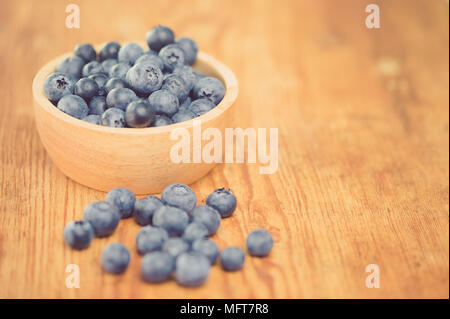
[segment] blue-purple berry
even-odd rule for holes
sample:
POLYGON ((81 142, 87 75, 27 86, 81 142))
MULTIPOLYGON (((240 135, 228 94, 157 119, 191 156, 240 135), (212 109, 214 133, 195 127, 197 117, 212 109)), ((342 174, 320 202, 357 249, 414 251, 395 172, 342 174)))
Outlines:
POLYGON ((108 203, 104 202, 94 202, 88 205, 87 205, 83 213, 83 220, 90 223, 94 230, 95 236, 100 237, 105 237, 111 235, 117 227, 119 223, 120 219, 120 213, 118 209, 114 206, 108 203))
POLYGON ((113 107, 118 108, 124 111, 125 111, 127 106, 132 102, 138 100, 138 98, 135 93, 135 92, 128 88, 115 88, 110 91, 107 95, 106 100, 108 107, 113 107))
POLYGON ((164 204, 167 205, 179 208, 186 212, 187 214, 191 214, 195 207, 197 202, 197 198, 194 191, 188 186, 184 184, 171 184, 165 188, 162 192, 161 199, 164 204))
POLYGON ((190 66, 191 65, 196 61, 198 50, 198 46, 196 42, 190 38, 186 37, 181 37, 183 38, 179 38, 174 42, 179 45, 184 52, 185 54, 186 64, 187 62, 190 66))
POLYGON ((157 52, 164 47, 174 42, 175 38, 174 33, 170 28, 166 26, 158 25, 150 30, 146 35, 146 40, 148 45, 150 49, 157 52))
POLYGON ((135 65, 129 69, 126 75, 126 80, 128 85, 136 92, 142 95, 147 95, 151 93, 160 89, 162 85, 163 81, 163 76, 162 72, 159 67, 155 64, 147 62, 145 64, 144 62, 135 65))
POLYGON ((96 52, 94 48, 91 44, 80 44, 75 47, 74 52, 75 55, 78 56, 83 59, 86 63, 92 61, 96 60, 96 52))
POLYGON ((212 265, 216 262, 217 258, 219 255, 219 249, 217 245, 214 241, 207 239, 201 239, 194 241, 192 245, 192 250, 201 253, 207 257, 212 265))
POLYGON ((217 189, 207 197, 206 204, 212 207, 218 211, 222 218, 230 217, 232 215, 236 208, 237 203, 236 198, 230 189, 221 188, 217 189))
POLYGON ((185 64, 185 56, 184 52, 179 45, 175 44, 169 44, 164 47, 159 51, 159 55, 162 59, 164 62, 164 69, 167 71, 173 71, 176 66, 185 64))
POLYGON ((169 237, 167 231, 162 228, 154 227, 149 225, 140 229, 137 235, 136 240, 136 244, 138 252, 143 255, 153 251, 160 250, 165 242, 169 237))
POLYGON ((225 94, 225 88, 222 82, 216 78, 212 77, 203 77, 195 83, 193 90, 193 95, 195 99, 206 98, 210 99, 217 106, 223 98, 225 94))
POLYGON ((127 63, 131 65, 133 65, 138 58, 143 54, 143 50, 138 43, 131 42, 124 45, 119 49, 118 54, 118 61, 127 63))
POLYGON ((72 77, 61 73, 53 73, 48 76, 44 82, 43 90, 45 95, 48 99, 54 103, 57 103, 63 96, 73 94, 74 91, 75 81, 72 77))
POLYGON ((189 218, 186 212, 178 208, 170 206, 163 206, 159 208, 153 216, 152 223, 155 226, 160 227, 164 229, 168 232, 171 237, 181 236, 188 224, 189 218))
POLYGON ((96 115, 92 114, 87 116, 81 119, 84 121, 93 124, 98 125, 102 125, 101 122, 101 117, 100 115, 96 115))
POLYGON ((208 236, 215 234, 219 227, 221 222, 221 216, 217 210, 210 206, 206 205, 199 205, 193 210, 192 215, 192 221, 194 222, 203 224, 207 228, 208 232, 208 236))
POLYGON ((125 118, 126 122, 129 127, 138 128, 146 127, 150 126, 151 122, 152 122, 155 115, 155 108, 146 100, 137 100, 130 103, 127 107, 125 113, 125 118))
POLYGON ((170 254, 174 257, 176 258, 177 257, 181 254, 188 251, 190 249, 190 245, 184 240, 182 238, 176 237, 172 237, 167 240, 164 244, 161 250, 170 254))
POLYGON ((56 72, 62 73, 73 78, 73 79, 77 79, 81 78, 82 74, 82 70, 85 64, 85 61, 81 58, 78 56, 74 55, 66 58, 62 61, 60 62, 56 68, 56 72))
POLYGON ((118 53, 121 47, 119 43, 112 41, 104 44, 101 48, 98 55, 100 63, 101 62, 110 59, 117 59, 118 53))
POLYGON ((65 113, 74 117, 78 119, 82 119, 88 115, 89 108, 84 99, 77 95, 65 95, 59 100, 57 104, 57 108, 65 113))
POLYGON ((134 212, 133 214, 136 222, 140 225, 144 226, 152 224, 152 219, 157 210, 163 206, 163 204, 160 199, 155 196, 148 196, 136 201, 134 207, 134 212))
POLYGON ((83 221, 72 221, 67 224, 64 229, 63 236, 64 234, 64 239, 67 244, 74 249, 78 250, 82 250, 88 248, 94 236, 94 230, 89 222, 83 221))
POLYGON ((118 187, 108 192, 105 198, 105 202, 107 202, 117 207, 121 215, 121 219, 131 217, 134 209, 134 205, 136 201, 135 194, 131 190, 122 187, 118 187))
POLYGON ((96 96, 99 90, 99 87, 95 80, 91 78, 84 77, 77 81, 74 88, 74 94, 75 94, 81 97, 87 101, 88 101, 95 96, 96 96))
POLYGON ((102 125, 112 127, 121 128, 126 126, 125 117, 125 112, 119 108, 113 107, 108 109, 101 115, 102 123, 102 125))
POLYGON ((200 116, 211 110, 216 106, 210 99, 205 98, 201 98, 196 100, 195 100, 189 105, 188 109, 193 112, 196 116, 200 116))
POLYGON ((248 235, 246 242, 247 248, 250 255, 258 257, 263 257, 267 256, 270 252, 273 246, 273 239, 270 233, 263 229, 256 229, 248 235))
POLYGON ((240 270, 243 266, 245 259, 245 253, 241 248, 237 247, 226 247, 220 254, 220 260, 222 268, 227 271, 235 271, 240 270))
POLYGON ((187 109, 183 109, 185 110, 181 110, 174 114, 171 119, 172 119, 173 123, 178 123, 190 120, 195 118, 196 116, 193 112, 187 109))
POLYGON ((154 107, 156 113, 160 115, 173 116, 178 110, 179 106, 179 102, 177 96, 167 90, 159 90, 152 93, 148 98, 149 103, 154 107))
POLYGON ((97 115, 101 116, 107 109, 106 98, 103 96, 96 96, 92 98, 89 103, 89 115, 97 115))
POLYGON ((197 252, 186 252, 177 257, 176 261, 175 270, 175 278, 178 284, 189 287, 193 287, 202 285, 206 280, 209 274, 211 265, 209 260, 206 256, 201 253, 197 252))
POLYGON ((101 263, 104 270, 110 273, 115 274, 120 274, 124 272, 127 268, 129 264, 130 260, 130 254, 127 248, 123 244, 119 243, 112 243, 107 245, 104 249, 102 253, 101 259, 101 263))
POLYGON ((141 265, 141 273, 143 280, 148 282, 155 283, 160 283, 169 280, 173 271, 175 267, 175 260, 173 256, 165 252, 157 251, 146 254, 143 258, 141 265))

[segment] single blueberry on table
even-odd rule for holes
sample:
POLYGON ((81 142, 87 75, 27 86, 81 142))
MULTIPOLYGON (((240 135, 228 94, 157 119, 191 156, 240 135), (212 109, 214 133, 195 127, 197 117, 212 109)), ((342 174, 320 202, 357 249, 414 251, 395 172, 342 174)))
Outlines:
POLYGON ((161 49, 159 52, 159 56, 161 57, 164 62, 164 69, 169 72, 173 71, 176 66, 185 64, 185 56, 184 52, 179 45, 175 44, 169 44, 161 49))
POLYGON ((164 243, 168 240, 169 236, 166 230, 162 228, 154 227, 149 225, 140 229, 137 235, 136 240, 136 244, 138 252, 143 255, 150 252, 161 249, 164 243))
POLYGON ((102 125, 106 126, 115 127, 125 127, 126 122, 125 121, 125 112, 119 108, 113 107, 108 109, 101 115, 102 123, 102 125))
POLYGON ((112 66, 109 70, 109 77, 112 78, 118 78, 123 79, 125 80, 127 72, 131 67, 131 65, 127 63, 123 62, 116 63, 118 64, 112 66))
POLYGON ((211 265, 209 259, 204 255, 198 252, 187 252, 178 256, 176 260, 175 271, 175 278, 178 284, 189 287, 199 286, 203 284, 206 280, 209 274, 211 265))
POLYGON ((174 237, 182 235, 189 222, 189 218, 186 212, 178 208, 170 206, 163 206, 157 210, 153 216, 152 223, 154 226, 163 228, 168 232, 170 236, 174 237))
POLYGON ((113 77, 108 80, 105 85, 104 88, 105 89, 107 94, 112 90, 116 88, 127 88, 127 85, 124 79, 113 77))
POLYGON ((181 110, 174 114, 171 119, 172 119, 173 123, 178 123, 190 120, 195 118, 196 116, 194 113, 187 109, 183 109, 185 110, 181 110))
POLYGON ((162 202, 166 205, 172 206, 181 209, 187 213, 187 214, 191 214, 195 207, 196 206, 197 198, 194 191, 188 186, 183 184, 171 184, 164 189, 162 193, 161 198, 162 202))
POLYGON ((99 87, 97 83, 94 79, 90 78, 82 78, 76 82, 74 89, 74 94, 75 94, 81 97, 87 101, 89 101, 92 97, 96 96, 99 90, 99 87))
POLYGON ((150 30, 146 35, 146 40, 148 45, 150 49, 157 52, 162 48, 172 43, 173 43, 175 38, 174 33, 170 28, 166 26, 158 25, 150 30))
POLYGON ((93 228, 94 232, 97 237, 105 237, 111 235, 117 227, 119 223, 120 219, 120 213, 118 209, 114 206, 108 203, 99 201, 88 204, 83 213, 83 220, 89 222, 93 228))
POLYGON ((104 88, 106 83, 108 80, 109 79, 107 75, 103 73, 99 73, 91 75, 87 78, 93 79, 97 84, 99 88, 97 92, 97 95, 100 96, 104 96, 107 94, 105 88, 104 88))
POLYGON ((188 251, 190 247, 188 243, 181 238, 177 237, 172 237, 167 240, 164 244, 162 248, 162 251, 169 253, 171 255, 176 258, 178 256, 183 253, 188 251))
POLYGON ((236 198, 229 188, 228 190, 224 188, 220 188, 215 190, 214 192, 209 195, 206 201, 207 205, 212 207, 217 210, 220 214, 223 219, 232 215, 236 208, 237 203, 236 198))
POLYGON ((98 55, 99 57, 99 61, 102 62, 109 59, 117 59, 118 53, 121 47, 119 43, 112 41, 104 44, 101 48, 98 55))
POLYGON ((154 127, 165 126, 169 125, 173 123, 171 119, 169 117, 162 115, 155 115, 154 119, 151 125, 152 126, 154 127))
POLYGON ((138 58, 143 54, 143 50, 139 45, 139 44, 132 42, 131 42, 124 45, 119 49, 118 54, 118 61, 127 63, 131 65, 133 65, 138 58))
POLYGON ((270 252, 273 246, 273 239, 270 233, 263 229, 257 229, 248 235, 246 242, 248 251, 250 255, 258 257, 262 257, 267 256, 270 252))
POLYGON ((61 73, 54 73, 49 75, 44 82, 44 86, 43 87, 45 96, 54 103, 57 103, 63 96, 73 94, 74 90, 75 82, 71 77, 61 73))
POLYGON ((86 64, 85 64, 82 70, 82 75, 83 77, 87 77, 91 75, 99 73, 103 73, 104 68, 103 70, 102 64, 96 61, 92 61, 86 64))
POLYGON ((138 100, 138 98, 135 93, 135 92, 130 89, 126 88, 116 88, 111 90, 108 94, 106 98, 106 102, 108 106, 109 107, 113 107, 118 108, 124 111, 125 111, 128 104, 134 101, 138 100))
POLYGON ((126 122, 129 127, 137 128, 148 127, 151 123, 155 115, 155 108, 146 100, 137 100, 132 102, 127 106, 125 114, 125 118, 126 122))
POLYGON ((85 101, 80 96, 76 95, 65 95, 59 100, 56 107, 65 113, 70 115, 78 119, 81 119, 87 116, 89 110, 88 106, 85 101))
POLYGON ((105 201, 117 207, 121 215, 121 219, 131 217, 134 209, 134 205, 136 201, 135 194, 130 190, 126 188, 121 187, 110 190, 106 196, 105 201))
POLYGON ((153 216, 158 209, 163 206, 163 204, 160 199, 155 196, 148 196, 136 201, 134 207, 134 213, 133 213, 135 220, 138 224, 143 226, 150 225, 152 221, 153 216))
POLYGON ((107 59, 103 61, 102 60, 101 64, 103 72, 104 73, 109 75, 110 70, 114 65, 118 64, 118 60, 114 59, 107 59))
POLYGON ((195 100, 189 105, 188 109, 193 112, 196 116, 200 116, 213 109, 216 105, 210 100, 206 98, 201 98, 196 100, 195 100))
POLYGON ((146 254, 143 258, 141 265, 141 271, 142 277, 145 281, 153 283, 160 283, 169 280, 173 271, 175 267, 175 261, 173 256, 165 252, 157 251, 146 254))
POLYGON ((182 237, 187 243, 191 244, 195 241, 199 239, 203 239, 207 237, 208 235, 208 230, 203 224, 194 222, 188 225, 185 230, 182 237))
POLYGON ((135 92, 142 94, 147 95, 161 88, 163 81, 163 76, 161 71, 158 66, 154 64, 146 62, 148 63, 140 63, 135 65, 129 69, 126 75, 126 80, 129 87, 133 88, 135 92))
POLYGON ((56 72, 62 73, 67 75, 75 79, 77 79, 81 78, 82 74, 82 70, 85 64, 84 60, 78 56, 73 55, 75 56, 66 57, 62 62, 60 62, 56 68, 56 72))
POLYGON ((92 98, 89 103, 89 115, 97 115, 101 116, 107 109, 106 98, 103 96, 96 96, 92 98))
POLYGON ((161 89, 164 89, 169 91, 178 97, 179 102, 182 103, 187 97, 189 93, 189 92, 183 79, 177 75, 171 74, 164 80, 161 89))
POLYGON ((157 66, 162 71, 164 68, 164 62, 161 57, 152 53, 146 53, 148 54, 144 54, 137 59, 135 63, 135 65, 142 63, 150 63, 157 66))
POLYGON ((102 125, 101 121, 101 117, 100 115, 96 115, 93 114, 89 115, 85 116, 87 117, 82 118, 83 121, 94 124, 98 125, 102 125))
POLYGON ((196 61, 198 50, 198 46, 196 42, 190 38, 186 37, 183 37, 176 40, 175 43, 179 45, 184 52, 185 54, 186 62, 190 65, 191 65, 196 61))
POLYGON ((220 225, 221 220, 221 216, 217 210, 210 206, 206 205, 198 205, 194 210, 192 214, 192 221, 194 222, 203 224, 207 228, 209 236, 213 235, 218 229, 220 225))
POLYGON ((148 98, 149 103, 154 107, 156 113, 162 115, 171 116, 177 112, 179 107, 179 102, 177 96, 167 90, 159 90, 152 93, 148 98))
POLYGON ((195 241, 192 245, 192 250, 201 253, 207 257, 212 265, 215 263, 219 254, 219 249, 217 245, 214 241, 207 239, 200 239, 195 241))
POLYGON ((115 274, 120 274, 124 272, 127 268, 129 264, 130 260, 130 254, 127 248, 123 244, 119 243, 109 243, 104 249, 102 253, 101 259, 101 263, 104 270, 110 273, 115 274))
POLYGON ((203 77, 195 83, 193 90, 193 95, 195 99, 206 98, 210 99, 217 106, 223 98, 225 94, 225 88, 222 82, 216 78, 212 77, 203 77))
POLYGON ((72 221, 67 224, 64 229, 64 237, 65 241, 68 245, 74 249, 78 250, 82 250, 87 248, 90 244, 94 236, 94 230, 89 222, 83 221, 72 221))
POLYGON ((75 55, 80 57, 81 58, 86 62, 88 62, 96 60, 96 52, 94 48, 91 44, 80 44, 75 47, 74 52, 75 55))
POLYGON ((220 260, 222 268, 227 271, 235 271, 241 269, 244 263, 245 257, 245 253, 241 248, 237 247, 226 247, 220 254, 220 260))

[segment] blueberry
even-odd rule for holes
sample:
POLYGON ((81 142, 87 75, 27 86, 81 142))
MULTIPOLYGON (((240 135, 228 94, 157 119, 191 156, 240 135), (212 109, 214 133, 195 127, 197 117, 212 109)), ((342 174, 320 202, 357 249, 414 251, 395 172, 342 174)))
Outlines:
POLYGON ((196 116, 194 113, 187 109, 183 110, 181 110, 174 114, 171 119, 172 119, 173 123, 178 123, 190 120, 195 118, 196 116))
POLYGON ((153 106, 157 114, 171 116, 177 112, 179 107, 179 102, 177 96, 167 90, 159 90, 152 93, 148 98, 149 103, 153 106))
POLYGON ((185 286, 192 287, 202 285, 206 280, 209 274, 211 265, 209 259, 204 255, 200 253, 196 252, 186 252, 177 257, 176 261, 175 272, 175 278, 178 284, 185 286))
POLYGON ((74 94, 75 94, 83 98, 87 101, 91 99, 93 97, 97 95, 99 88, 99 87, 95 80, 91 78, 82 78, 76 82, 74 89, 74 94))
POLYGON ((157 210, 153 216, 152 222, 154 226, 160 227, 164 229, 168 232, 170 236, 181 236, 188 224, 189 218, 186 212, 178 208, 169 206, 163 206, 157 210))
POLYGON ((219 250, 217 245, 214 241, 207 239, 200 239, 195 241, 192 245, 192 250, 201 253, 207 257, 212 265, 215 263, 219 254, 219 250))
POLYGON ((72 78, 64 74, 60 73, 53 73, 47 77, 44 83, 43 90, 44 88, 44 93, 47 98, 54 103, 57 103, 63 96, 73 94, 75 82, 72 78))
POLYGON ((100 115, 96 115, 93 114, 89 115, 85 116, 87 117, 82 118, 83 121, 94 124, 98 125, 102 125, 101 121, 101 117, 100 115))
POLYGON ((107 110, 106 99, 104 96, 96 96, 92 98, 89 103, 89 115, 101 115, 107 110))
POLYGON ((169 237, 167 232, 162 228, 154 227, 149 225, 142 228, 138 233, 136 239, 136 244, 138 252, 143 255, 156 250, 160 250, 165 242, 169 237))
POLYGON ((108 77, 106 74, 100 73, 98 73, 96 74, 91 75, 87 78, 93 79, 97 84, 99 88, 97 92, 97 95, 100 96, 104 96, 106 95, 106 91, 104 87, 109 78, 108 77))
POLYGON ((203 224, 207 228, 209 237, 216 232, 220 225, 221 220, 221 216, 218 211, 210 206, 206 205, 198 205, 194 210, 192 214, 192 221, 194 222, 203 224))
POLYGON ((227 271, 235 271, 241 269, 244 263, 245 257, 245 253, 241 248, 237 247, 226 247, 220 254, 220 260, 222 268, 227 271))
POLYGON ((125 127, 125 112, 122 110, 118 108, 113 107, 108 109, 103 113, 101 117, 102 121, 102 125, 106 126, 115 127, 125 127))
POLYGON ((87 77, 94 74, 101 73, 104 71, 102 64, 96 61, 92 61, 86 64, 85 64, 82 70, 82 75, 83 77, 87 77))
POLYGON ((144 226, 152 224, 152 219, 154 214, 159 208, 163 206, 163 205, 160 199, 154 196, 148 196, 136 201, 134 207, 134 215, 133 213, 135 219, 138 224, 144 226))
POLYGON ((179 111, 187 109, 192 102, 192 100, 188 95, 187 97, 181 105, 180 103, 179 110, 179 111))
POLYGON ((71 56, 66 58, 61 62, 60 62, 56 68, 56 72, 62 73, 67 75, 75 79, 79 79, 82 75, 82 71, 84 64, 85 66, 85 61, 81 58, 78 56, 71 56))
POLYGON ((200 116, 213 109, 216 105, 210 100, 206 98, 201 98, 196 100, 195 100, 189 105, 188 109, 193 112, 196 116, 200 116))
POLYGON ((90 223, 83 221, 72 221, 67 224, 64 229, 64 238, 67 244, 74 249, 81 250, 86 249, 90 244, 94 236, 94 231, 90 223))
POLYGON ((118 53, 121 47, 119 43, 112 41, 104 44, 101 48, 99 52, 99 61, 101 62, 110 59, 117 59, 118 53))
POLYGON ((225 94, 225 88, 222 82, 216 78, 212 77, 203 77, 195 83, 193 90, 193 94, 195 99, 203 98, 207 98, 211 100, 217 106, 223 98, 225 94))
POLYGON ((164 89, 168 90, 172 93, 177 96, 180 103, 182 103, 187 97, 189 93, 189 92, 184 81, 181 77, 171 74, 173 75, 170 75, 165 79, 161 88, 164 89))
POLYGON ((137 43, 131 42, 122 46, 118 52, 118 61, 121 62, 125 62, 131 65, 133 65, 138 58, 143 54, 143 50, 137 43))
POLYGON ((262 257, 267 256, 270 252, 273 246, 273 239, 270 233, 263 229, 257 229, 248 235, 246 242, 248 251, 250 255, 258 257, 262 257))
POLYGON ((160 56, 149 53, 148 54, 144 54, 137 59, 135 63, 135 65, 142 63, 150 63, 159 67, 160 71, 164 69, 164 62, 160 56))
POLYGON ((135 194, 130 190, 126 188, 121 187, 110 190, 106 196, 105 201, 117 207, 121 215, 121 219, 131 217, 134 209, 134 205, 136 201, 135 194))
POLYGON ((112 66, 109 71, 109 77, 112 78, 118 78, 123 79, 125 80, 127 72, 132 67, 127 63, 123 62, 119 62, 118 64, 112 66))
POLYGON ((155 115, 155 108, 149 104, 147 100, 138 100, 132 102, 127 106, 125 114, 125 119, 128 126, 136 128, 148 127, 152 122, 155 115))
POLYGON ((118 60, 114 59, 107 59, 101 62, 102 70, 103 70, 102 72, 106 74, 110 74, 109 73, 111 69, 114 65, 118 64, 118 60))
POLYGON ((188 243, 181 238, 175 237, 171 238, 169 238, 164 244, 162 248, 162 251, 169 253, 171 255, 176 258, 178 256, 183 253, 188 251, 190 247, 188 243))
POLYGON ((175 43, 179 45, 184 52, 185 54, 186 62, 190 65, 192 65, 195 61, 197 56, 198 50, 198 46, 195 41, 190 38, 186 37, 183 37, 176 40, 175 43))
POLYGON ((164 62, 164 66, 165 70, 169 71, 173 71, 173 70, 176 66, 185 64, 185 56, 184 52, 179 45, 175 44, 169 44, 161 49, 159 53, 159 55, 162 59, 164 62))
POLYGON ((120 213, 118 209, 114 206, 108 203, 104 202, 93 202, 86 207, 83 213, 83 220, 89 222, 93 228, 94 232, 97 237, 103 237, 108 236, 114 232, 118 225, 120 220, 120 213))
POLYGON ((175 267, 175 261, 173 256, 167 253, 159 251, 155 251, 147 254, 143 257, 141 265, 141 271, 142 277, 145 281, 153 283, 158 283, 163 282, 169 280, 172 273, 175 267))
POLYGON ((108 80, 105 85, 104 88, 106 91, 106 93, 109 93, 112 89, 119 88, 127 88, 127 84, 126 84, 125 80, 119 78, 113 77, 108 80))
POLYGON ((164 204, 171 206, 176 207, 183 210, 189 214, 193 211, 196 205, 197 199, 195 194, 193 190, 189 186, 182 184, 171 184, 164 189, 161 196, 161 199, 164 204))
POLYGON ((151 125, 151 126, 156 127, 169 125, 173 123, 171 119, 169 117, 162 115, 155 115, 154 119, 151 125))
POLYGON ((96 52, 92 45, 90 44, 80 44, 75 47, 74 52, 75 55, 80 57, 81 58, 85 61, 88 62, 96 60, 96 52))
POLYGON ((127 248, 123 244, 119 243, 109 243, 104 249, 102 253, 101 260, 102 266, 104 270, 110 273, 115 274, 120 274, 124 272, 127 268, 129 264, 130 260, 130 254, 127 248))
POLYGON ((115 88, 109 92, 106 98, 106 102, 108 106, 109 107, 113 107, 118 108, 124 111, 125 111, 128 104, 134 101, 138 100, 138 98, 135 93, 135 92, 130 89, 126 88, 115 88))
POLYGON ((159 67, 154 64, 146 62, 148 63, 140 63, 135 65, 129 69, 126 75, 126 80, 128 85, 132 88, 138 93, 147 95, 161 88, 163 81, 163 75, 159 67))
POLYGON ((237 205, 236 198, 229 188, 228 190, 224 188, 220 188, 215 190, 214 192, 209 195, 206 201, 207 205, 212 207, 217 210, 220 214, 222 218, 225 218, 231 216, 235 210, 237 205))
POLYGON ((76 118, 81 119, 87 116, 89 110, 87 105, 85 101, 80 97, 76 95, 64 95, 59 101, 56 107, 65 113, 70 115, 76 118))
POLYGON ((177 65, 173 71, 173 74, 178 76, 182 78, 187 89, 189 92, 193 88, 194 84, 197 80, 197 76, 195 70, 191 67, 187 65, 177 65))
POLYGON ((195 241, 199 239, 203 239, 207 237, 208 233, 208 230, 203 224, 194 222, 188 225, 185 230, 182 237, 187 243, 191 244, 195 241))
POLYGON ((158 25, 150 30, 146 35, 146 40, 148 45, 151 50, 158 51, 162 48, 169 44, 173 43, 175 38, 174 33, 169 27, 165 26, 158 25))

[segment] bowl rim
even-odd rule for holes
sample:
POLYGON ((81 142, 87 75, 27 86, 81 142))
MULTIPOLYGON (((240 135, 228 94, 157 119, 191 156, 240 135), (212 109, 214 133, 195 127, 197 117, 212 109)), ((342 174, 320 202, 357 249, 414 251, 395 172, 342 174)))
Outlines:
MULTIPOLYGON (((210 55, 200 51, 198 51, 197 59, 208 65, 216 71, 223 79, 226 91, 224 97, 220 103, 213 109, 200 116, 190 120, 174 124, 157 127, 135 128, 120 128, 103 126, 83 121, 67 114, 60 110, 46 98, 43 89, 44 82, 48 75, 55 72, 56 67, 63 59, 72 55, 72 51, 58 56, 48 62, 37 71, 32 83, 32 94, 36 104, 51 115, 69 124, 94 131, 125 135, 144 135, 166 133, 178 128, 192 128, 195 121, 201 121, 202 124, 210 121, 218 117, 233 105, 238 95, 238 83, 235 75, 227 66, 210 55)), ((137 42, 141 47, 145 47, 142 42, 137 42)), ((97 44, 96 49, 102 46, 97 44)))

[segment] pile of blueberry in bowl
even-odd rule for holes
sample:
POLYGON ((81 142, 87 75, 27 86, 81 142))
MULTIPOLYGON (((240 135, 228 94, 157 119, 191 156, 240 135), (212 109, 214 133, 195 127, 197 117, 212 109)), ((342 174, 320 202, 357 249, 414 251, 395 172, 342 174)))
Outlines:
POLYGON ((225 95, 225 86, 219 79, 205 75, 192 68, 197 58, 198 46, 192 39, 185 37, 176 39, 173 31, 165 26, 156 26, 147 33, 146 40, 148 47, 146 51, 137 43, 132 42, 121 45, 116 42, 106 42, 97 53, 92 44, 81 44, 75 47, 74 54, 59 63, 55 71, 46 78, 43 89, 46 97, 60 110, 78 119, 95 124, 113 127, 126 127, 137 128, 163 126, 190 120, 202 115, 217 106, 225 95))
MULTIPOLYGON (((163 190, 161 197, 149 196, 137 200, 133 192, 125 188, 115 188, 106 195, 105 201, 97 201, 90 204, 84 210, 82 220, 69 222, 64 229, 64 239, 73 249, 82 250, 88 248, 94 237, 106 237, 112 234, 118 226, 121 219, 132 217, 142 227, 136 235, 136 247, 138 254, 142 255, 141 266, 141 276, 144 281, 154 283, 164 282, 173 279, 180 285, 190 287, 202 285, 207 279, 211 268, 219 259, 221 268, 225 271, 236 271, 243 268, 246 252, 238 246, 230 246, 220 251, 217 245, 211 238, 218 230, 222 220, 232 216, 237 206, 236 196, 228 189, 220 188, 209 194, 204 205, 197 205, 197 196, 189 186, 182 184, 171 184, 163 190)), ((127 247, 121 243, 115 242, 107 245, 103 250, 101 257, 101 264, 104 270, 113 274, 123 274, 128 267, 131 256, 127 247)), ((273 239, 270 233, 261 228, 255 230, 248 235, 246 244, 249 255, 255 257, 266 257, 273 247, 273 239)))

